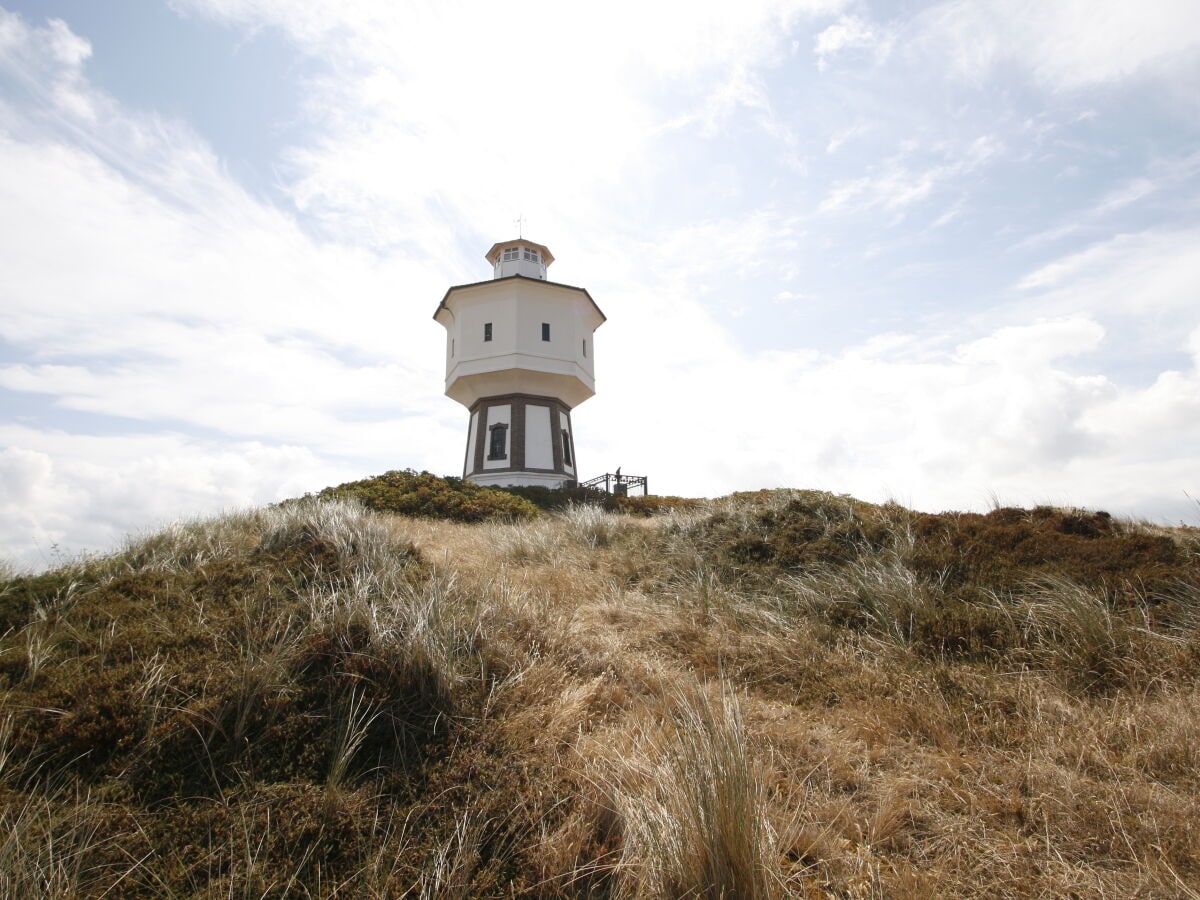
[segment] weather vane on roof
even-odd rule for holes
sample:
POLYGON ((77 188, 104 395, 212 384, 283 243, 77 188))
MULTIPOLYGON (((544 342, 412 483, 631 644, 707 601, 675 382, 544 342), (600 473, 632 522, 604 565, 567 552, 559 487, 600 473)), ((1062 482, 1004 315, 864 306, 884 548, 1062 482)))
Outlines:
POLYGON ((524 218, 522 213, 515 221, 518 227, 518 239, 523 238, 523 228, 524 218))

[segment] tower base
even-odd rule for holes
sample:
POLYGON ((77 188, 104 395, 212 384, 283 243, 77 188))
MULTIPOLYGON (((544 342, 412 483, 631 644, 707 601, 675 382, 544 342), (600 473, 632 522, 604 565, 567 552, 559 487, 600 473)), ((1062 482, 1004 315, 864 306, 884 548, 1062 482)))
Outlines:
POLYGON ((569 406, 553 397, 514 393, 481 398, 470 407, 470 422, 464 465, 464 478, 474 483, 493 486, 540 486, 559 488, 578 479, 569 406))
POLYGON ((497 487, 513 487, 536 486, 552 489, 560 489, 574 486, 576 482, 572 479, 567 479, 557 475, 551 476, 532 473, 516 472, 501 475, 481 474, 468 476, 467 480, 480 486, 497 487))

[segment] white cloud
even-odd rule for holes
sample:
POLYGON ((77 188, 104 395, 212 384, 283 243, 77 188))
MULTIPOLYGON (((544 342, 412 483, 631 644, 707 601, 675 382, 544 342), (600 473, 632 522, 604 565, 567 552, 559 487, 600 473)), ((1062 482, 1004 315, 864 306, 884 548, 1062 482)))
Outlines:
POLYGON ((694 346, 687 363, 649 352, 632 354, 623 366, 607 369, 602 392, 576 414, 576 430, 588 448, 584 465, 652 474, 656 491, 714 495, 749 486, 813 486, 880 501, 893 493, 925 509, 980 508, 993 491, 1010 502, 1077 504, 1193 521, 1182 491, 1199 491, 1193 459, 1200 443, 1196 374, 1167 374, 1149 388, 1121 388, 1098 373, 1073 371, 1102 344, 1104 328, 1084 316, 1000 328, 947 350, 916 349, 911 339, 896 334, 831 357, 795 352, 756 355, 694 347, 705 334, 686 327, 679 338, 694 346), (629 438, 640 433, 660 435, 652 445, 629 438), (671 385, 671 390, 646 396, 646 385, 671 385), (1141 409, 1137 417, 1126 417, 1129 408, 1141 409))
POLYGON ((1159 0, 1143 4, 1112 0, 954 0, 936 5, 917 18, 912 48, 913 54, 943 53, 954 71, 970 80, 981 80, 1003 63, 1017 63, 1038 83, 1052 90, 1071 90, 1109 84, 1140 76, 1165 77, 1195 71, 1200 55, 1200 10, 1192 0, 1159 0))
POLYGON ((93 52, 89 42, 74 34, 64 22, 58 19, 50 19, 43 28, 29 28, 19 16, 0 8, 0 67, 16 76, 25 88, 33 91, 55 107, 85 119, 93 119, 95 113, 82 76, 82 68, 93 52))
POLYGON ((1076 317, 1038 322, 1032 325, 1007 326, 959 348, 956 355, 959 360, 971 364, 997 365, 1005 368, 1025 370, 1042 370, 1057 360, 1095 350, 1104 338, 1104 328, 1090 319, 1076 317))
POLYGON ((870 131, 870 125, 861 122, 840 131, 836 132, 828 141, 826 145, 826 153, 830 155, 835 154, 844 145, 849 141, 862 136, 870 131))
POLYGON ((683 127, 715 135, 717 124, 740 108, 755 110, 771 125, 757 72, 785 59, 789 33, 802 18, 840 8, 844 0, 758 0, 739 6, 735 16, 721 3, 645 4, 624 0, 597 11, 554 2, 527 3, 519 11, 489 3, 467 3, 445 16, 443 4, 419 3, 391 6, 370 2, 281 4, 256 0, 191 0, 185 8, 235 23, 279 27, 309 53, 333 63, 339 76, 313 85, 309 113, 322 124, 322 140, 290 154, 290 187, 299 205, 358 241, 386 247, 410 245, 437 248, 455 238, 448 220, 463 218, 493 234, 506 228, 519 210, 529 215, 539 231, 607 229, 613 194, 637 204, 636 178, 657 141, 683 127))
MULTIPOLYGON (((313 445, 355 443, 345 419, 370 411, 384 424, 402 414, 434 415, 442 333, 429 317, 448 281, 433 269, 310 241, 290 219, 243 200, 237 209, 200 214, 161 202, 153 188, 131 183, 86 154, 46 144, 24 144, 0 138, 0 195, 10 220, 22 223, 0 247, 0 265, 7 274, 0 291, 0 330, 38 362, 14 363, 0 368, 0 383, 11 389, 58 395, 62 407, 138 419, 156 419, 220 430, 233 435, 310 441, 313 445)), ((218 179, 213 192, 230 190, 218 179)))
POLYGON ((1196 287, 1200 282, 1200 230, 1162 231, 1118 235, 1049 263, 1030 273, 1019 282, 1018 289, 1040 292, 1029 304, 1052 314, 1065 314, 1077 311, 1105 312, 1141 316, 1177 310, 1193 324, 1200 316, 1196 287))
MULTIPOLYGON (((1089 412, 1084 421, 1094 431, 1110 436, 1115 441, 1136 439, 1140 443, 1157 451, 1174 443, 1178 458, 1186 460, 1200 450, 1197 431, 1191 423, 1200 422, 1200 372, 1167 371, 1161 374, 1147 389, 1122 391, 1107 404, 1089 412)), ((1161 458, 1157 452, 1152 452, 1152 458, 1161 458)))
POLYGON ((817 58, 817 66, 820 71, 825 71, 829 66, 832 57, 851 51, 872 51, 877 61, 886 57, 890 49, 892 37, 857 15, 846 15, 819 33, 816 38, 814 51, 817 58))
POLYGON ((0 545, 7 561, 31 568, 56 562, 54 551, 70 556, 80 551, 113 550, 126 534, 185 518, 267 503, 335 483, 353 472, 330 465, 302 447, 201 441, 174 434, 95 436, 49 432, 10 426, 0 428, 0 545))
POLYGON ((950 158, 944 163, 915 169, 904 161, 905 151, 888 160, 871 174, 858 178, 840 182, 833 186, 818 208, 821 213, 880 209, 901 215, 906 208, 929 198, 939 187, 973 172, 993 159, 1001 150, 999 143, 991 136, 980 136, 963 148, 947 153, 950 158))
POLYGON ((1097 205, 1093 212, 1096 216, 1114 213, 1154 195, 1169 191, 1173 191, 1193 182, 1200 171, 1200 153, 1192 153, 1184 157, 1175 159, 1154 159, 1144 174, 1133 177, 1108 192, 1097 205))

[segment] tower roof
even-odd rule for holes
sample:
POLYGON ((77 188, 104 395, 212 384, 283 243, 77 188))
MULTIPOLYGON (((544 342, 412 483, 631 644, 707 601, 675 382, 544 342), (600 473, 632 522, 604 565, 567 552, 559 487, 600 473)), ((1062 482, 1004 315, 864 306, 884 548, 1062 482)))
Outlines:
MULTIPOLYGON (((452 286, 446 292, 434 313, 433 317, 436 321, 442 310, 447 308, 447 301, 457 292, 487 286, 518 279, 531 285, 537 285, 577 292, 587 299, 591 306, 598 315, 601 324, 608 319, 586 289, 575 286, 529 278, 521 275, 512 275, 503 278, 452 286)), ((502 249, 507 244, 498 244, 502 249)))

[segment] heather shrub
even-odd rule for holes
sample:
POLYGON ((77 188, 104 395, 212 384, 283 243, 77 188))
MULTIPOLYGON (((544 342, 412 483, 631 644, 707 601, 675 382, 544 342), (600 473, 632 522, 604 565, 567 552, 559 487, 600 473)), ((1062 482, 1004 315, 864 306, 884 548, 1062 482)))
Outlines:
POLYGON ((581 487, 554 489, 542 486, 509 486, 499 489, 504 492, 527 501, 539 509, 545 511, 559 511, 573 505, 597 504, 601 505, 605 503, 607 496, 602 490, 581 487))
POLYGON ((1067 578, 1096 589, 1104 589, 1115 603, 1137 602, 1146 597, 1165 596, 1179 581, 1195 581, 1197 576, 1183 548, 1167 536, 1127 530, 1105 512, 1092 513, 1042 507, 1029 511, 1001 507, 985 515, 972 513, 915 514, 910 525, 915 538, 908 560, 916 570, 951 584, 973 583, 995 590, 1014 589, 1034 574, 1067 578))
POLYGON ((324 489, 315 496, 321 499, 354 499, 370 510, 418 517, 439 518, 465 522, 478 522, 494 519, 516 520, 535 517, 538 513, 537 507, 525 499, 505 491, 483 487, 456 477, 439 477, 426 472, 418 473, 412 470, 394 470, 379 476, 324 489))
POLYGON ((689 511, 699 509, 704 501, 697 499, 663 495, 648 495, 646 496, 609 496, 605 502, 606 508, 629 515, 642 516, 659 515, 677 511, 689 511))
POLYGON ((547 511, 561 511, 571 506, 596 505, 608 511, 640 516, 657 515, 679 510, 690 510, 699 508, 704 501, 684 497, 651 495, 645 496, 623 496, 611 494, 595 488, 572 488, 554 489, 537 486, 514 486, 500 489, 527 500, 540 509, 547 511))

